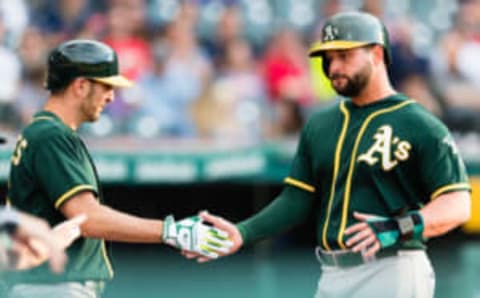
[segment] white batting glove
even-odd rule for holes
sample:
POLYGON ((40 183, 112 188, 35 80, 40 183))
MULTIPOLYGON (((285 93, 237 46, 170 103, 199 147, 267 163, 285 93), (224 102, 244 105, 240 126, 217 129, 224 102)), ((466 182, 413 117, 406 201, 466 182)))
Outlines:
POLYGON ((186 218, 180 221, 175 222, 174 216, 170 215, 164 219, 163 226, 163 232, 162 236, 163 242, 180 249, 200 254, 210 258, 218 258, 219 254, 223 254, 227 253, 233 245, 233 242, 228 239, 228 234, 225 232, 214 227, 204 224, 199 216, 194 216, 186 218))

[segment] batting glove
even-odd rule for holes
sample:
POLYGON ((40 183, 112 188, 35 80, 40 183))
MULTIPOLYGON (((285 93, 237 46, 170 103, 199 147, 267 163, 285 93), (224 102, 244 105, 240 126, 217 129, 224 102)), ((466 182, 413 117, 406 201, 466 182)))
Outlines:
POLYGON ((164 219, 163 226, 163 234, 162 236, 163 242, 179 249, 194 252, 210 258, 218 258, 220 253, 227 253, 233 245, 233 242, 228 239, 228 234, 225 232, 216 228, 203 223, 200 217, 196 216, 189 217, 177 222, 171 214, 164 219))

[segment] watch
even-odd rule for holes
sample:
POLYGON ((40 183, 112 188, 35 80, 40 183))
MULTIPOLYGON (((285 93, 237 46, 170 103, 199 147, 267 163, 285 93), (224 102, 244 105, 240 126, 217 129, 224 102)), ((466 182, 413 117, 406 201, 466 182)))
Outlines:
POLYGON ((409 215, 406 216, 398 218, 397 219, 398 228, 400 233, 400 241, 407 241, 411 239, 412 239, 415 225, 413 218, 409 215))

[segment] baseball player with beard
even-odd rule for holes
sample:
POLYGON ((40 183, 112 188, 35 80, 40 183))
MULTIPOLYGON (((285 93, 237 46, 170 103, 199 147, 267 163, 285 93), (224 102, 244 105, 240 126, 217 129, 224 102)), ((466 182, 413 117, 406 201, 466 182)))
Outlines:
MULTIPOLYGON (((283 191, 271 204, 257 214, 235 225, 222 218, 206 213, 200 213, 203 219, 228 232, 234 240, 233 253, 243 246, 284 231, 302 222, 312 211, 316 217, 318 247, 316 251, 322 272, 315 297, 364 297, 431 298, 434 294, 434 273, 425 250, 426 239, 442 235, 468 220, 470 215, 470 188, 464 165, 447 128, 436 118, 414 100, 393 90, 387 74, 388 67, 395 67, 390 60, 388 34, 383 24, 374 16, 358 12, 344 12, 333 16, 327 20, 323 28, 321 40, 311 47, 310 57, 322 57, 324 70, 336 91, 346 98, 314 114, 303 129, 295 157, 283 191)), ((183 252, 186 256, 203 262, 210 259, 193 253, 183 252)))

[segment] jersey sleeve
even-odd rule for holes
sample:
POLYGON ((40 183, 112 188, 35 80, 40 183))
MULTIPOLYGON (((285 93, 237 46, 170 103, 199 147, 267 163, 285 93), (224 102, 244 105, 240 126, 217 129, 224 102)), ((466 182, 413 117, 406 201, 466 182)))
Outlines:
POLYGON ((238 224, 239 229, 245 244, 252 243, 264 238, 278 234, 291 228, 305 221, 308 217, 312 209, 314 203, 314 199, 312 195, 298 188, 292 187, 285 187, 281 194, 271 203, 260 212, 238 224))
POLYGON ((285 184, 290 185, 311 193, 315 192, 314 180, 312 166, 313 168, 313 162, 311 156, 309 141, 309 125, 307 124, 302 131, 300 139, 295 156, 294 157, 290 171, 289 176, 284 179, 285 184))
POLYGON ((442 125, 431 134, 423 138, 419 156, 422 186, 430 196, 432 200, 444 193, 460 190, 471 190, 464 163, 459 153, 452 137, 446 128, 442 125))
POLYGON ((33 158, 33 167, 35 175, 39 181, 41 186, 51 202, 57 209, 65 202, 74 195, 84 191, 91 191, 96 195, 98 194, 97 185, 91 164, 86 155, 81 153, 82 148, 74 138, 68 135, 56 134, 42 140, 42 143, 37 145, 37 149, 33 158))

